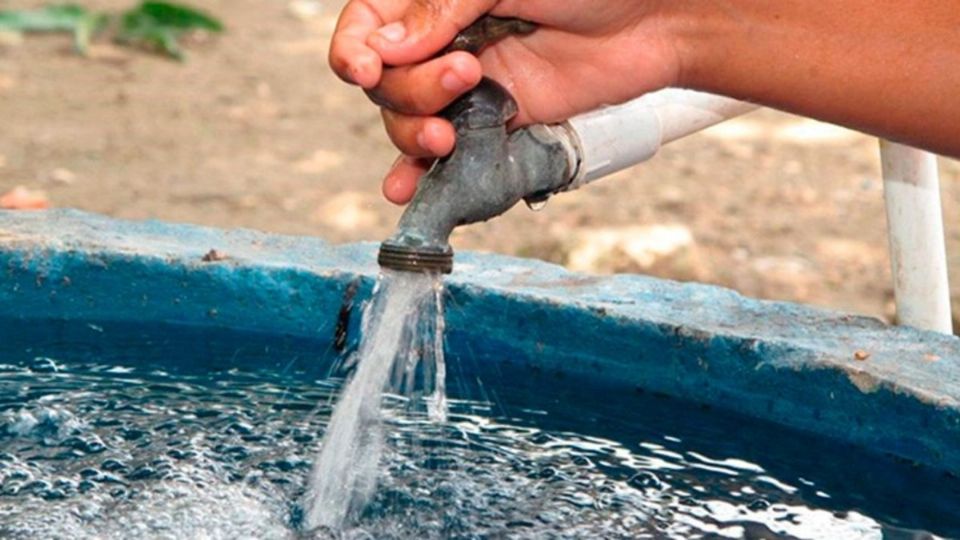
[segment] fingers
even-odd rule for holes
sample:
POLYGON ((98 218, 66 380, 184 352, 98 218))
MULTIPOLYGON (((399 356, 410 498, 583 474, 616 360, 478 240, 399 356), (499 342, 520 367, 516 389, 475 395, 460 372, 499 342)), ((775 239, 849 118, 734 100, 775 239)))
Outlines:
POLYGON ((394 164, 383 183, 383 193, 387 199, 397 204, 406 204, 414 196, 418 180, 428 170, 435 158, 448 155, 455 147, 456 135, 453 126, 446 120, 430 116, 440 111, 458 97, 478 84, 483 75, 479 60, 466 53, 454 53, 428 61, 451 42, 458 33, 497 5, 500 0, 351 0, 342 14, 331 46, 330 64, 338 76, 367 90, 372 99, 383 106, 384 122, 391 140, 405 155, 394 164), (402 66, 386 70, 385 66, 402 66))
POLYGON ((465 92, 476 86, 484 74, 478 58, 464 52, 456 52, 425 63, 384 70, 379 86, 367 92, 371 99, 382 106, 407 114, 418 115, 427 115, 436 114, 465 92))
POLYGON ((390 202, 400 205, 407 204, 413 197, 416 191, 418 181, 429 169, 433 161, 429 159, 420 159, 402 155, 395 163, 384 180, 382 190, 384 195, 390 202))
POLYGON ((415 116, 405 115, 393 112, 388 109, 382 109, 382 115, 387 132, 393 144, 405 154, 410 156, 435 158, 445 156, 452 152, 456 141, 456 133, 452 123, 437 117, 415 116))
POLYGON ((388 65, 404 65, 423 61, 439 52, 451 42, 459 31, 465 28, 489 11, 497 4, 499 0, 411 0, 401 15, 382 27, 367 40, 367 44, 380 55, 381 59, 388 65))
POLYGON ((372 88, 378 84, 382 73, 383 64, 379 53, 366 44, 370 35, 389 21, 397 20, 408 7, 410 0, 352 0, 343 10, 332 40, 329 56, 329 64, 337 75, 346 82, 356 84, 364 88, 372 88))

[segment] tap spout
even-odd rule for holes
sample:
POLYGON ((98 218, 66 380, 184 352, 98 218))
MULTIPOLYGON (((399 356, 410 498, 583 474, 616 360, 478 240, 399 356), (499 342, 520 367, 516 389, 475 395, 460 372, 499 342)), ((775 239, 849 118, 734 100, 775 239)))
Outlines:
POLYGON ((561 136, 555 131, 564 128, 539 125, 508 133, 507 124, 517 111, 517 105, 506 89, 491 79, 484 79, 477 88, 450 106, 445 113, 452 121, 457 131, 457 147, 449 157, 438 161, 420 181, 415 196, 400 220, 396 234, 382 244, 378 259, 381 267, 404 271, 450 273, 453 265, 453 252, 448 238, 456 227, 488 220, 502 214, 524 199, 530 202, 540 201, 566 188, 575 174, 569 156, 568 137, 561 136))

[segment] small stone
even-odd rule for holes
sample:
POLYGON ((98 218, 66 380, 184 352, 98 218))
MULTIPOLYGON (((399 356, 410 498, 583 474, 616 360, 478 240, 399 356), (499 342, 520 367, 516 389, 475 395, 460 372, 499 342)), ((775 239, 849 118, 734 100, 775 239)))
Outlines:
POLYGON ((720 150, 725 154, 740 160, 750 160, 755 158, 757 151, 757 145, 751 144, 746 142, 729 140, 730 141, 725 141, 720 150))
POLYGON ((751 255, 749 250, 743 247, 734 249, 731 253, 731 256, 734 261, 742 263, 749 261, 751 255))
POLYGON ((236 203, 238 207, 245 210, 249 210, 256 209, 259 205, 259 200, 256 196, 252 195, 244 195, 238 199, 236 203))
POLYGON ((678 187, 673 185, 669 185, 662 187, 658 194, 660 198, 658 202, 662 205, 672 207, 678 207, 683 205, 686 201, 687 197, 684 191, 678 187))
POLYGON ((381 215, 374 209, 374 203, 369 194, 355 191, 345 191, 331 197, 313 213, 312 220, 337 230, 350 232, 375 227, 380 223, 381 215))
POLYGON ((933 354, 927 354, 924 356, 924 360, 928 362, 936 362, 941 360, 941 357, 937 355, 933 354))
POLYGON ((280 203, 280 207, 286 212, 293 212, 297 210, 299 206, 301 200, 297 197, 284 197, 280 203))
POLYGON ((865 361, 871 357, 870 353, 862 350, 859 350, 854 353, 854 358, 858 361, 865 361))
POLYGON ((295 170, 300 173, 310 175, 319 175, 335 169, 345 163, 345 157, 340 153, 324 149, 318 149, 309 155, 298 161, 294 165, 295 170))
POLYGON ((10 191, 0 196, 0 209, 15 210, 39 210, 49 208, 50 204, 49 200, 43 191, 32 190, 22 186, 18 186, 10 191))
POLYGON ((659 225, 592 228, 582 229, 573 234, 571 247, 565 257, 565 266, 576 271, 596 273, 601 272, 640 272, 658 275, 670 275, 675 279, 695 280, 700 279, 703 265, 698 253, 697 244, 690 229, 681 225, 659 225))
POLYGON ((49 175, 50 180, 56 183, 68 185, 73 184, 76 179, 76 174, 65 168, 55 168, 49 175))
POLYGON ((822 277, 815 267, 807 258, 787 256, 767 256, 754 259, 747 264, 747 271, 743 275, 743 286, 751 288, 751 294, 769 298, 774 297, 787 297, 805 301, 809 300, 818 286, 822 281, 822 277))
POLYGON ((212 249, 202 257, 202 261, 207 263, 224 261, 230 257, 225 254, 214 249, 212 249))
POLYGON ((296 18, 303 20, 311 19, 319 15, 323 12, 323 4, 317 0, 293 0, 288 5, 288 12, 296 18))

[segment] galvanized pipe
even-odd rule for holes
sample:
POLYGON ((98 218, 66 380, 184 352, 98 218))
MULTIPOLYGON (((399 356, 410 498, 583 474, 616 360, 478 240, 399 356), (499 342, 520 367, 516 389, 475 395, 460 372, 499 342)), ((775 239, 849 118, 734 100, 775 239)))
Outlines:
POLYGON ((939 177, 936 158, 933 154, 892 142, 881 141, 880 145, 895 297, 899 324, 949 334, 953 333, 939 177))

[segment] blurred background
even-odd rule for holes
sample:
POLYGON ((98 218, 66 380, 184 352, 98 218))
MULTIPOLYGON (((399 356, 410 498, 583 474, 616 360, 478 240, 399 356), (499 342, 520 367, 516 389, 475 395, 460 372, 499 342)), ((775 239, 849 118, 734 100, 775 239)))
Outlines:
MULTIPOLYGON (((396 155, 382 129, 378 112, 359 91, 336 80, 326 65, 327 48, 343 0, 191 0, 193 5, 221 19, 227 28, 223 35, 195 35, 185 40, 186 61, 179 62, 102 41, 92 43, 85 58, 76 54, 70 36, 0 32, 0 195, 22 186, 54 207, 71 207, 132 219, 152 218, 229 228, 244 227, 278 233, 318 236, 333 242, 378 241, 389 235, 401 211, 380 197, 380 179, 396 155)), ((671 145, 651 162, 554 200, 540 213, 519 206, 505 217, 456 232, 454 247, 538 258, 594 273, 631 272, 718 284, 754 297, 798 301, 891 319, 894 315, 877 144, 874 139, 837 127, 771 111, 760 111, 671 145)), ((960 305, 960 227, 956 219, 960 202, 960 164, 942 159, 944 202, 955 306, 960 305)), ((83 7, 112 10, 130 8, 134 0, 80 2, 83 7)), ((0 10, 36 8, 44 2, 0 0, 0 10)))

